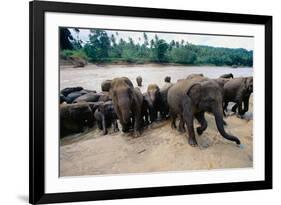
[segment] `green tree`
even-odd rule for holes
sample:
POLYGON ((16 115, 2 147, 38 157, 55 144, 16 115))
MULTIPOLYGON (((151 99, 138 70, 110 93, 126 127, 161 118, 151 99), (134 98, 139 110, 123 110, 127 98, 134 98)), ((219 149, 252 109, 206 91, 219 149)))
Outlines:
POLYGON ((197 57, 195 52, 194 52, 190 49, 185 48, 181 47, 179 48, 175 48, 171 51, 170 58, 171 58, 170 60, 175 63, 188 64, 194 64, 194 61, 195 63, 197 57))
POLYGON ((72 46, 71 40, 73 40, 74 39, 70 31, 68 30, 70 29, 64 28, 60 28, 60 48, 63 49, 71 49, 69 50, 73 49, 73 44, 72 46))
POLYGON ((166 54, 169 47, 169 46, 166 42, 165 40, 161 39, 160 40, 156 34, 155 36, 155 41, 153 51, 154 56, 155 60, 159 62, 163 62, 167 61, 166 54))
POLYGON ((106 32, 105 31, 96 29, 97 30, 92 29, 90 34, 89 37, 89 41, 84 47, 84 49, 86 53, 89 57, 91 61, 103 60, 108 57, 110 46, 110 40, 106 32))

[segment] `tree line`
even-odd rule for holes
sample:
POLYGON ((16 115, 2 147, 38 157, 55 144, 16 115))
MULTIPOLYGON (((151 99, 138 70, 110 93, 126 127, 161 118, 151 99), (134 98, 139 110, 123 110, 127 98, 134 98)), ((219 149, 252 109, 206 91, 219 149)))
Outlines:
POLYGON ((79 38, 79 29, 74 29, 78 37, 73 37, 70 31, 66 28, 60 28, 60 54, 61 58, 66 58, 73 56, 79 57, 93 63, 98 63, 102 62, 109 63, 123 62, 130 63, 173 63, 191 65, 204 65, 227 66, 253 66, 253 52, 242 48, 235 49, 231 48, 215 47, 192 44, 183 40, 179 41, 173 40, 169 42, 155 34, 154 38, 149 40, 147 34, 143 32, 143 40, 136 42, 131 38, 126 41, 118 36, 118 32, 110 35, 104 30, 94 29, 90 29, 89 40, 86 42, 82 42, 79 38))

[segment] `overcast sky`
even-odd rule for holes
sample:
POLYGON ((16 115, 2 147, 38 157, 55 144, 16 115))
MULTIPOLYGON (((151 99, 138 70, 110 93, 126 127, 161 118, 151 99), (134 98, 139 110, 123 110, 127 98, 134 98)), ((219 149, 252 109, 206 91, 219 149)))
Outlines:
MULTIPOLYGON (((243 37, 221 36, 204 35, 192 34, 178 34, 162 33, 158 33, 146 32, 148 37, 149 41, 154 38, 155 34, 157 34, 159 38, 166 40, 167 42, 171 42, 173 40, 181 42, 181 40, 187 41, 190 43, 197 45, 203 45, 216 47, 237 48, 243 48, 249 50, 254 50, 254 38, 250 37, 243 37)), ((138 42, 143 44, 144 39, 143 32, 133 31, 135 32, 129 31, 119 31, 105 30, 110 37, 113 33, 114 34, 118 42, 121 38, 127 42, 130 36, 136 44, 138 42), (116 32, 119 32, 117 37, 116 32)), ((85 42, 89 40, 90 29, 80 29, 79 38, 85 42)), ((77 37, 77 33, 72 29, 70 29, 71 33, 72 33, 73 37, 77 37)))

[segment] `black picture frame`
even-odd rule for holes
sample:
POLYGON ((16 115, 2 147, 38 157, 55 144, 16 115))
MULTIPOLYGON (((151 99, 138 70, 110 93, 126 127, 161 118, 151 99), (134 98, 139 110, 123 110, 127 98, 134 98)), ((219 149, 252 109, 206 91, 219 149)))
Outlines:
POLYGON ((29 115, 30 129, 29 127, 30 137, 29 150, 30 154, 29 161, 29 202, 33 204, 83 201, 115 199, 162 196, 206 193, 240 191, 268 189, 272 189, 272 16, 207 12, 146 8, 86 4, 34 1, 29 3, 30 21, 29 23, 30 27, 29 39, 30 45, 30 71, 29 75, 30 79, 30 100, 29 115), (145 188, 126 189, 99 191, 94 191, 63 193, 45 193, 45 164, 44 160, 45 150, 44 142, 45 104, 44 50, 44 16, 45 12, 75 13, 105 15, 120 16, 143 17, 170 19, 195 20, 213 22, 243 23, 265 25, 265 31, 265 113, 265 181, 256 181, 229 183, 207 184, 145 188))

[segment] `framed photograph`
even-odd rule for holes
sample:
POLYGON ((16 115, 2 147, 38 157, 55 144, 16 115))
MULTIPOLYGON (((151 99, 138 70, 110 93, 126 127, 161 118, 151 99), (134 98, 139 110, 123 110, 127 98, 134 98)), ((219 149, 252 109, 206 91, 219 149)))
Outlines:
POLYGON ((272 16, 237 14, 146 8, 51 2, 32 1, 30 5, 30 177, 30 203, 35 204, 162 196, 267 189, 272 189, 272 16))

